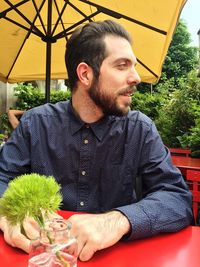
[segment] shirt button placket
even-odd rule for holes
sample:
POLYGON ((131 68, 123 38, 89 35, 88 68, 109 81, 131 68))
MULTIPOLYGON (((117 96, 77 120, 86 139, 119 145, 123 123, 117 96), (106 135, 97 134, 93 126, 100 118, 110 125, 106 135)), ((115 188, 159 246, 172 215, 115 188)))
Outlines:
POLYGON ((82 206, 84 206, 84 202, 82 201, 80 201, 80 206, 84 207, 82 206))
POLYGON ((84 177, 86 175, 86 171, 83 170, 81 173, 84 177))
POLYGON ((78 209, 81 211, 85 211, 87 208, 88 190, 88 186, 89 180, 88 182, 89 177, 90 159, 90 153, 89 138, 91 133, 90 132, 90 127, 89 125, 85 125, 85 126, 82 130, 82 138, 80 150, 80 166, 78 190, 78 200, 77 205, 78 203, 78 209))

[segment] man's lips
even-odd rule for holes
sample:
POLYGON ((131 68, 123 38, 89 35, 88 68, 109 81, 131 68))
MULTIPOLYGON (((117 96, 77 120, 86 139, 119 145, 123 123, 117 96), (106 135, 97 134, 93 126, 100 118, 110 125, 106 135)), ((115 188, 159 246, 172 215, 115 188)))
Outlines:
POLYGON ((119 94, 121 95, 131 97, 133 95, 133 91, 132 90, 128 90, 130 91, 127 91, 119 94))
POLYGON ((123 90, 120 91, 122 92, 119 92, 119 95, 127 96, 131 97, 133 95, 134 91, 135 88, 131 87, 132 88, 127 88, 123 90))
POLYGON ((122 94, 124 96, 129 96, 129 97, 133 94, 131 92, 127 92, 122 94))

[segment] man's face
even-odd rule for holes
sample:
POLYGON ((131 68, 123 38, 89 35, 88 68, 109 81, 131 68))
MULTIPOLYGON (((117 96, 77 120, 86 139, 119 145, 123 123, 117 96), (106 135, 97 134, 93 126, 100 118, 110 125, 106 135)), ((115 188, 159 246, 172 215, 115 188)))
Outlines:
POLYGON ((128 113, 131 102, 131 95, 134 91, 134 86, 140 82, 140 78, 138 74, 135 69, 136 59, 133 53, 130 43, 126 39, 110 35, 105 37, 104 41, 105 41, 107 56, 102 63, 100 69, 100 73, 98 79, 93 78, 93 83, 89 90, 89 94, 92 99, 98 107, 102 109, 103 113, 106 115, 113 115, 122 116, 128 113))

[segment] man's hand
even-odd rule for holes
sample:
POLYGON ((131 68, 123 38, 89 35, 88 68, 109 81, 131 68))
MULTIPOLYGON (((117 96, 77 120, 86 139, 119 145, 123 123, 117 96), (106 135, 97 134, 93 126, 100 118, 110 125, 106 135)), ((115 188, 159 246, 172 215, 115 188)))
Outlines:
POLYGON ((21 233, 21 229, 20 225, 14 225, 16 226, 10 225, 10 224, 5 217, 1 217, 0 220, 0 228, 4 233, 4 238, 6 242, 10 245, 21 249, 28 253, 29 251, 30 244, 30 240, 39 236, 39 228, 37 222, 31 218, 28 218, 24 221, 23 226, 27 236, 29 237, 29 239, 23 234, 21 233))
MULTIPOLYGON (((9 223, 5 217, 0 217, 0 228, 4 233, 4 238, 6 242, 10 245, 21 249, 28 253, 29 251, 30 244, 30 240, 33 239, 37 238, 39 235, 39 231, 40 229, 38 224, 34 219, 30 217, 23 221, 23 227, 25 232, 25 236, 22 232, 20 225, 16 225, 14 226, 9 223)), ((62 218, 61 216, 56 213, 53 213, 50 215, 50 219, 57 218, 62 218)))
POLYGON ((86 261, 90 259, 96 251, 106 248, 113 245, 121 239, 123 235, 127 234, 130 230, 130 224, 128 220, 121 212, 117 211, 112 211, 107 213, 101 214, 87 214, 73 215, 68 219, 72 224, 72 228, 71 232, 73 236, 77 238, 79 259, 83 261, 86 261))

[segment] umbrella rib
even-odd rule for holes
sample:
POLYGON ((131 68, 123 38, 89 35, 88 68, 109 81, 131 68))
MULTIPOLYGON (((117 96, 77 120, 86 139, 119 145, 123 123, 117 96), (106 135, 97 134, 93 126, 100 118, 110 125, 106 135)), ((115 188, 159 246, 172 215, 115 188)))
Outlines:
MULTIPOLYGON (((91 19, 84 13, 70 2, 68 1, 70 0, 65 0, 65 4, 61 12, 61 14, 59 11, 56 0, 54 0, 55 5, 58 13, 59 15, 58 19, 56 23, 52 32, 52 36, 53 35, 59 22, 59 20, 61 21, 63 28, 63 32, 62 30, 61 34, 66 32, 69 31, 65 29, 64 24, 61 18, 63 13, 65 9, 67 4, 69 5, 80 14, 87 20, 91 21, 91 19)), ((57 39, 60 37, 55 38, 57 39)), ((56 36, 58 36, 57 34, 56 36)), ((62 36, 63 38, 63 35, 62 36)))
POLYGON ((16 62, 18 58, 25 43, 27 39, 27 37, 29 33, 26 35, 26 37, 23 42, 17 54, 17 56, 16 56, 14 61, 12 65, 6 78, 8 80, 10 74, 12 70, 13 69, 16 62))
POLYGON ((92 14, 83 19, 69 27, 65 30, 64 31, 59 33, 60 34, 55 35, 54 37, 56 40, 62 38, 63 38, 64 34, 65 36, 67 32, 75 28, 83 23, 93 17, 97 15, 98 13, 99 15, 99 11, 97 11, 92 14))
POLYGON ((158 78, 158 75, 155 73, 147 66, 141 61, 137 58, 138 63, 139 63, 152 74, 157 78, 158 78))
MULTIPOLYGON (((7 9, 2 12, 0 12, 0 18, 1 18, 5 17, 7 13, 13 10, 13 8, 11 7, 7 9)), ((14 5, 16 8, 24 4, 29 1, 31 0, 25 0, 21 2, 14 5)))
MULTIPOLYGON (((10 4, 10 7, 14 9, 16 12, 17 13, 32 27, 33 27, 36 32, 38 32, 38 34, 35 34, 41 37, 42 35, 43 37, 43 34, 36 26, 32 24, 30 20, 28 20, 28 18, 24 16, 24 14, 19 11, 9 0, 5 0, 5 1, 9 6, 10 4)), ((21 24, 17 24, 19 25, 23 26, 21 24)), ((35 33, 34 31, 33 33, 35 33)), ((16 22, 15 23, 16 25, 16 22)))
POLYGON ((163 35, 167 35, 167 32, 158 28, 154 27, 150 25, 134 19, 132 18, 117 12, 104 7, 97 4, 91 2, 87 0, 78 0, 85 3, 86 3, 95 7, 101 12, 109 15, 113 17, 118 19, 122 18, 130 21, 154 31, 159 33, 163 35))
POLYGON ((30 29, 23 25, 17 22, 12 20, 12 19, 6 17, 3 19, 7 20, 13 24, 14 24, 20 27, 21 28, 25 29, 26 31, 30 33, 30 32, 40 37, 44 36, 42 35, 41 35, 35 32, 31 29, 30 29))
POLYGON ((58 15, 59 15, 57 20, 52 31, 52 37, 56 29, 59 22, 60 20, 63 28, 64 31, 65 29, 64 24, 62 20, 62 16, 66 8, 67 4, 66 1, 60 13, 56 0, 54 0, 54 4, 55 4, 58 15))
MULTIPOLYGON (((71 3, 68 1, 68 4, 80 14, 85 18, 87 18, 87 15, 84 13, 79 9, 71 3)), ((91 21, 91 20, 90 19, 90 21, 91 21)))
POLYGON ((43 22, 42 18, 40 14, 40 12, 43 6, 44 6, 45 0, 42 2, 39 8, 39 10, 35 2, 35 0, 32 0, 33 4, 37 14, 35 17, 33 21, 33 26, 38 16, 40 21, 45 34, 47 34, 47 32, 43 22))

